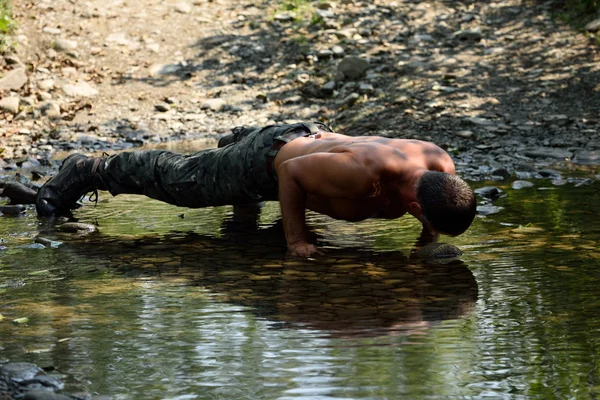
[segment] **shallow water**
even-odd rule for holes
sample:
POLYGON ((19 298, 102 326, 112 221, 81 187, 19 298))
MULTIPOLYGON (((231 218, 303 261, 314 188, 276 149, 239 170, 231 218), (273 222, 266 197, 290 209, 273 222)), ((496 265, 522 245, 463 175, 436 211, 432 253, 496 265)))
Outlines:
POLYGON ((54 225, 40 222, 30 213, 24 218, 2 218, 0 264, 0 359, 33 362, 62 374, 69 392, 84 391, 128 399, 283 399, 516 398, 596 398, 600 393, 600 297, 598 291, 600 276, 600 185, 555 187, 538 180, 550 188, 505 189, 508 195, 494 203, 504 210, 477 220, 467 233, 457 238, 442 238, 464 250, 460 261, 448 264, 423 263, 410 256, 419 227, 410 219, 349 224, 310 214, 310 223, 327 255, 313 260, 286 257, 277 203, 268 203, 258 226, 239 229, 232 223, 230 206, 198 210, 180 209, 139 197, 102 195, 97 207, 87 204, 75 213, 81 222, 98 223, 100 233, 85 236, 55 232, 54 225), (63 243, 55 248, 31 248, 37 235, 63 243), (26 317, 29 321, 18 325, 11 320, 26 317))

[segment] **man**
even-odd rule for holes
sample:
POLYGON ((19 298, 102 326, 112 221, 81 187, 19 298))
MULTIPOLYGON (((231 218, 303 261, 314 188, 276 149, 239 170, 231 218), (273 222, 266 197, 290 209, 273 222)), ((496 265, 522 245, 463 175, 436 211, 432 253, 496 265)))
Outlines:
POLYGON ((43 216, 62 214, 74 208, 81 197, 90 191, 107 190, 113 195, 125 193, 140 194, 175 205, 194 208, 231 204, 236 205, 250 204, 268 200, 279 200, 287 245, 292 254, 306 257, 322 253, 314 244, 309 243, 304 210, 309 209, 338 219, 358 221, 370 218, 395 219, 409 212, 423 224, 422 237, 434 242, 440 233, 458 236, 469 227, 476 213, 476 202, 472 191, 466 183, 455 175, 454 163, 446 152, 434 144, 422 141, 371 137, 352 137, 334 133, 322 124, 300 123, 288 125, 276 125, 263 128, 235 128, 233 134, 222 139, 217 149, 210 149, 186 156, 167 151, 157 150, 126 152, 104 158, 96 158, 75 154, 65 159, 58 174, 39 190, 36 201, 37 212, 43 216))

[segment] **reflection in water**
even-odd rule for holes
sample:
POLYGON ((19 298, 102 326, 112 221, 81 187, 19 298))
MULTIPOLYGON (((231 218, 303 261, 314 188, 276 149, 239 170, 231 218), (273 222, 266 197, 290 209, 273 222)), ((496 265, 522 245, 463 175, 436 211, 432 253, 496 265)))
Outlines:
POLYGON ((459 260, 449 264, 423 263, 412 260, 401 252, 379 253, 357 249, 330 250, 326 257, 310 260, 286 256, 281 224, 277 223, 268 228, 251 231, 225 219, 222 237, 204 236, 191 233, 128 240, 98 237, 88 238, 63 245, 62 251, 71 253, 72 258, 85 259, 93 264, 105 262, 107 253, 113 255, 110 260, 111 269, 131 277, 147 276, 185 276, 193 284, 221 294, 221 300, 249 307, 259 316, 284 323, 333 332, 335 336, 370 335, 425 329, 432 322, 456 318, 472 311, 477 297, 477 284, 470 270, 459 260))

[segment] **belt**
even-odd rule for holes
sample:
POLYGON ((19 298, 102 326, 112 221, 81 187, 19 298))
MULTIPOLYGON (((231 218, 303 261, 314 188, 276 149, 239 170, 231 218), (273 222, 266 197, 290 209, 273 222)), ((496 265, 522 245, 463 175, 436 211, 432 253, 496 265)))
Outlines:
POLYGON ((280 149, 289 142, 281 140, 275 139, 273 144, 270 148, 267 154, 266 159, 266 167, 268 175, 275 181, 277 181, 277 176, 275 170, 274 162, 277 154, 280 149))

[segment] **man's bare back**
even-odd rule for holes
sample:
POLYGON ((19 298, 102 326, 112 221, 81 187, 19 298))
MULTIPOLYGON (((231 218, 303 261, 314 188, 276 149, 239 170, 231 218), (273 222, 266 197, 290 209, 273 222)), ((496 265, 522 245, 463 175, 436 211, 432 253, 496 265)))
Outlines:
POLYGON ((369 218, 398 218, 408 212, 416 216, 411 208, 416 200, 414 190, 417 179, 426 171, 437 171, 455 174, 454 164, 446 152, 434 144, 415 140, 393 139, 378 137, 352 137, 330 132, 321 132, 315 135, 298 138, 283 146, 274 161, 279 181, 279 197, 288 245, 293 253, 306 256, 319 251, 312 245, 308 244, 304 213, 308 209, 339 219, 357 221, 369 218))

